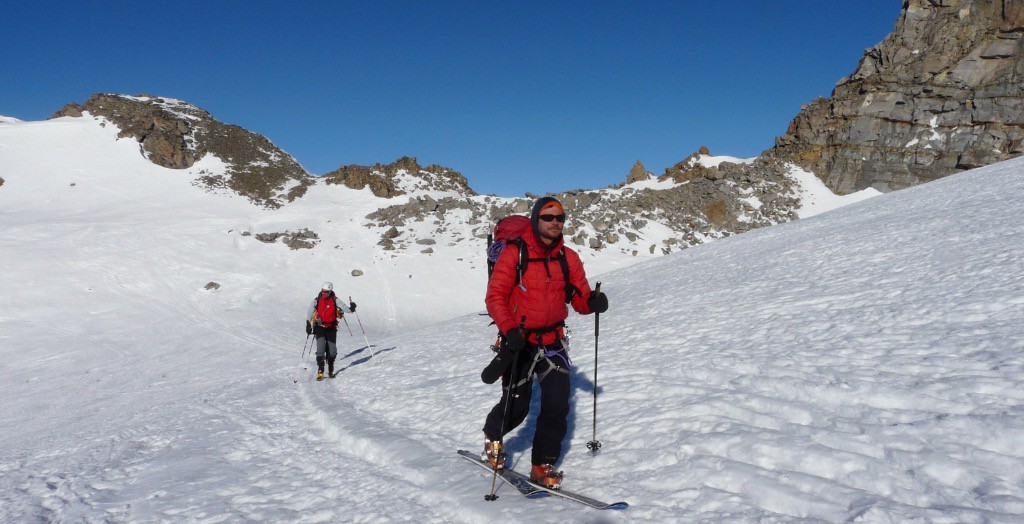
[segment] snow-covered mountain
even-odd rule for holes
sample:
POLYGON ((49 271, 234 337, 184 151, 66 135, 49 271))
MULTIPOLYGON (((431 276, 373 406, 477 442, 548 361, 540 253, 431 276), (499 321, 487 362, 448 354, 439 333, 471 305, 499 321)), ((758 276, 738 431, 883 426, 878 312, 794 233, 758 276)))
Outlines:
MULTIPOLYGON (((262 136, 216 121, 207 112, 179 100, 143 96, 95 95, 82 107, 71 103, 57 114, 69 115, 42 122, 1 121, 0 200, 7 212, 39 211, 36 221, 63 220, 86 227, 83 242, 107 253, 126 237, 139 246, 135 258, 105 262, 103 271, 135 275, 159 272, 178 254, 188 256, 168 286, 200 290, 213 307, 239 307, 239 300, 258 302, 239 294, 238 282, 254 277, 293 291, 292 300, 315 293, 321 281, 335 280, 340 290, 367 305, 367 323, 375 332, 386 333, 422 326, 483 308, 479 294, 484 285, 486 236, 500 215, 528 212, 532 199, 475 195, 461 175, 435 165, 422 168, 409 157, 387 166, 350 166, 321 178, 312 177, 262 136), (96 223, 97 217, 135 208, 131 224, 96 223), (108 116, 90 115, 88 108, 108 116)), ((765 194, 731 180, 725 172, 704 176, 727 160, 738 166, 750 160, 695 155, 660 179, 635 182, 622 187, 560 195, 573 216, 566 229, 593 275, 748 229, 818 212, 877 194, 872 191, 838 198, 808 173, 793 168, 771 184, 786 186, 785 204, 763 202, 765 194), (712 194, 722 206, 720 214, 732 227, 711 224, 712 219, 679 213, 698 206, 712 194), (681 185, 706 188, 687 205, 680 204, 681 185), (679 178, 692 168, 697 170, 696 181, 679 178)))
MULTIPOLYGON (((0 522, 300 521, 490 522, 715 521, 1013 522, 1024 513, 1024 457, 1016 444, 1024 435, 1024 293, 1023 160, 1012 160, 792 222, 748 232, 664 256, 581 249, 592 280, 602 280, 612 308, 601 317, 596 432, 593 428, 595 343, 592 317, 571 317, 574 392, 564 460, 565 488, 632 504, 625 512, 596 512, 559 499, 526 500, 502 486, 497 502, 485 502, 491 478, 455 456, 455 448, 480 448, 482 419, 500 392, 478 381, 494 334, 482 310, 483 256, 471 224, 432 245, 433 255, 383 249, 383 228, 364 219, 384 204, 367 189, 313 183, 304 197, 270 210, 230 192, 197 192, 194 179, 225 168, 210 154, 183 171, 158 167, 140 155, 138 142, 87 116, 31 123, 0 118, 0 357, 0 394, 4 399, 0 440, 0 522), (312 382, 301 317, 323 279, 361 305, 341 337, 338 380, 312 382), (313 248, 297 249, 256 239, 273 232, 313 248), (604 445, 595 457, 584 444, 595 437, 604 445)), ((516 469, 525 469, 533 425, 529 422, 506 440, 516 469)))

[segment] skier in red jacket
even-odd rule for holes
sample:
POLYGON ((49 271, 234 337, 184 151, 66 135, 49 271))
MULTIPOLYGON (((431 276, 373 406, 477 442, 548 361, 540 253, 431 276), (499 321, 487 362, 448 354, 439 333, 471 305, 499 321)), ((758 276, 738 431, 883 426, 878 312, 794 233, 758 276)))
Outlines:
POLYGON ((488 312, 503 335, 503 346, 492 365, 504 366, 502 380, 503 391, 501 399, 489 412, 484 426, 485 454, 493 468, 503 468, 505 456, 502 437, 525 421, 529 411, 534 375, 540 386, 541 406, 532 448, 531 480, 551 488, 560 488, 562 474, 553 468, 561 456, 561 443, 567 431, 570 387, 570 359, 563 344, 564 326, 569 304, 580 314, 601 313, 607 310, 608 302, 603 292, 592 293, 579 254, 564 245, 562 233, 566 216, 560 201, 545 196, 536 202, 531 212, 532 234, 525 234, 523 240, 527 261, 521 268, 518 249, 504 249, 496 262, 489 282, 485 301, 488 312), (517 369, 508 369, 512 360, 507 354, 518 355, 517 369), (508 410, 508 420, 504 420, 510 389, 513 401, 508 410))
MULTIPOLYGON (((317 380, 323 380, 325 357, 328 368, 328 377, 335 378, 334 367, 337 351, 337 341, 338 321, 344 317, 344 306, 338 303, 338 299, 333 290, 333 284, 325 281, 320 292, 312 301, 307 311, 306 330, 307 335, 315 335, 316 349, 316 360, 318 368, 317 380)), ((350 312, 354 312, 356 307, 355 302, 350 302, 348 308, 350 312)))

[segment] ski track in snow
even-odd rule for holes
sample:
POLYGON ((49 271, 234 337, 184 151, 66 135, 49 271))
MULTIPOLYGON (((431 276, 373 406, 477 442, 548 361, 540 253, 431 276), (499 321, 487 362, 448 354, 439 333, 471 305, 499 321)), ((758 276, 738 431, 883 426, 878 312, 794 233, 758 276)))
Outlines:
POLYGON ((417 440, 396 438, 400 428, 391 428, 338 400, 340 380, 313 382, 308 376, 297 385, 283 383, 281 371, 257 374, 191 399, 135 415, 113 434, 74 435, 74 444, 50 444, 34 455, 3 464, 4 483, 12 487, 0 513, 6 522, 31 520, 129 522, 186 518, 208 521, 240 520, 326 522, 342 520, 367 521, 478 522, 488 515, 459 508, 456 490, 441 449, 425 450, 417 440), (379 516, 371 519, 347 513, 350 507, 379 516))

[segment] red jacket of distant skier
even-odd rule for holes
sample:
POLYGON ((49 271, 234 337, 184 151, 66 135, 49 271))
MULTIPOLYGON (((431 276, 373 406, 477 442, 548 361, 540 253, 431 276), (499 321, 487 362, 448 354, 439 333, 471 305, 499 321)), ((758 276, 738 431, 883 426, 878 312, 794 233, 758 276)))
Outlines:
POLYGON ((329 328, 334 327, 337 323, 337 307, 336 298, 332 292, 331 296, 327 297, 320 296, 318 299, 317 310, 317 318, 322 325, 329 328))
MULTIPOLYGON (((531 233, 523 236, 529 259, 544 259, 529 262, 524 269, 521 286, 517 284, 516 268, 519 257, 518 249, 511 243, 499 256, 489 281, 485 301, 489 315, 493 318, 499 330, 505 334, 511 329, 519 327, 522 317, 526 316, 525 327, 529 330, 549 327, 565 320, 568 315, 563 271, 557 258, 560 249, 564 249, 569 271, 570 283, 580 291, 572 297, 571 305, 581 315, 591 313, 587 303, 591 290, 587 281, 582 263, 577 253, 564 245, 562 237, 549 249, 543 249, 535 235, 531 233)), ((527 340, 540 344, 551 344, 562 337, 563 332, 561 328, 541 334, 531 333, 527 340)))

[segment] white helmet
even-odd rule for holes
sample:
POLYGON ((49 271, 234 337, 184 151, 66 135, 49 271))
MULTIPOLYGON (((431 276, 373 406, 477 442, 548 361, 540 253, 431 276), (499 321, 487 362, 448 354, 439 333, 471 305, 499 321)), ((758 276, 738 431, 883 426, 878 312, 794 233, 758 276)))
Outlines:
POLYGON ((322 290, 333 291, 333 284, 330 282, 324 282, 323 287, 322 285, 322 290))

